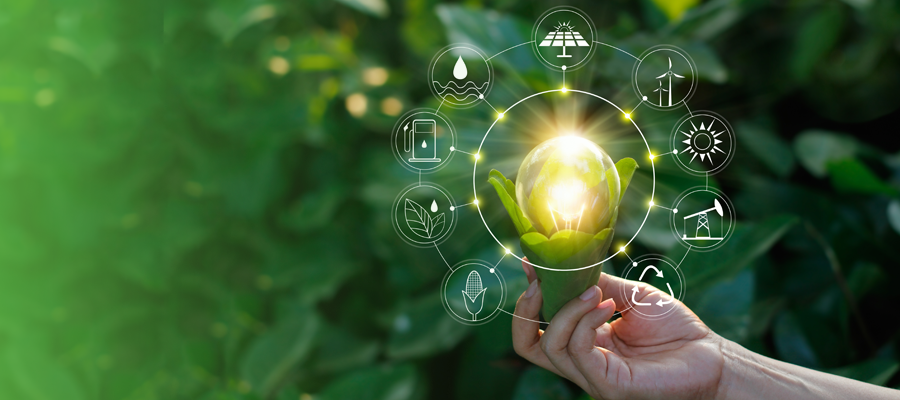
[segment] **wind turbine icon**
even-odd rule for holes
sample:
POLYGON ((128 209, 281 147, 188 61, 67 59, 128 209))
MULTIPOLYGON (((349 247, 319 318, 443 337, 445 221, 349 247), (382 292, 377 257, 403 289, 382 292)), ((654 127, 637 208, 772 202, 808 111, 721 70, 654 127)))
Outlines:
POLYGON ((663 92, 668 92, 668 90, 664 89, 662 86, 662 82, 663 81, 659 80, 659 88, 658 88, 652 91, 655 92, 659 92, 660 99, 659 102, 660 107, 662 107, 662 98, 663 92))
MULTIPOLYGON (((660 80, 660 89, 662 85, 661 79, 668 77, 668 106, 671 107, 672 105, 672 77, 680 78, 682 79, 686 77, 674 73, 672 70, 672 62, 670 56, 668 59, 669 68, 667 72, 655 78, 660 80)), ((662 100, 660 100, 660 105, 662 108, 662 100)))

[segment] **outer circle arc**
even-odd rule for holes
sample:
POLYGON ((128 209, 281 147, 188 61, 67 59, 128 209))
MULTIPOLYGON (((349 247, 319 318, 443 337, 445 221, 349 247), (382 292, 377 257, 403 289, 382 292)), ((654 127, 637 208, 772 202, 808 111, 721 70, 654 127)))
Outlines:
MULTIPOLYGON (((514 253, 510 252, 513 256, 521 261, 538 268, 554 271, 575 271, 594 267, 609 260, 622 250, 618 250, 599 262, 579 268, 569 269, 558 269, 537 265, 526 260, 514 253)), ((624 114, 626 113, 615 104, 608 100, 596 94, 576 89, 566 89, 567 92, 572 92, 584 94, 592 96, 604 101, 624 114)), ((504 113, 507 113, 517 105, 531 98, 544 94, 554 92, 561 92, 563 89, 553 89, 532 94, 518 101, 505 110, 504 113)), ((478 210, 479 215, 484 225, 492 237, 502 248, 506 249, 489 227, 478 204, 475 204, 478 210)), ((647 220, 652 207, 648 207, 647 211, 639 228, 623 247, 629 246, 634 240, 640 232, 647 220)), ((652 175, 651 202, 655 195, 655 167, 652 159, 650 159, 652 175)), ((499 120, 496 118, 486 132, 478 148, 478 153, 480 153, 486 139, 490 132, 499 120)), ((477 200, 477 190, 476 179, 478 162, 476 161, 473 168, 473 194, 477 200)), ((652 154, 646 138, 633 119, 628 118, 637 129, 643 140, 647 149, 648 154, 652 154)))

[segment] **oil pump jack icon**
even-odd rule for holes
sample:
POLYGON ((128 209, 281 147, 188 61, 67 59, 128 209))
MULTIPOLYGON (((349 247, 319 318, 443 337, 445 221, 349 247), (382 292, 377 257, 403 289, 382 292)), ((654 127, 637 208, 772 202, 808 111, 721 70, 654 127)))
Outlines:
POLYGON ((408 162, 429 162, 427 163, 441 162, 441 159, 437 157, 437 147, 436 143, 437 135, 437 125, 435 119, 415 119, 411 123, 407 123, 403 128, 404 148, 404 152, 411 153, 411 157, 408 162), (421 145, 418 144, 418 140, 422 140, 421 145), (431 144, 427 144, 430 138, 431 144))
POLYGON ((716 237, 711 236, 709 224, 708 213, 714 210, 720 217, 724 217, 724 211, 718 199, 714 199, 714 207, 695 213, 684 217, 685 225, 685 229, 682 238, 684 240, 708 240, 719 241, 724 238, 720 235, 716 237), (686 233, 686 221, 697 216, 697 223, 694 237, 688 237, 686 233), (705 231, 705 236, 701 236, 701 231, 705 231))
MULTIPOLYGON (((655 304, 662 307, 673 302, 675 297, 670 283, 666 281, 666 285, 669 291, 670 298, 664 302, 662 296, 655 304)), ((639 302, 634 298, 640 291, 636 283, 632 290, 632 294, 631 298, 632 302, 635 306, 650 306, 654 303, 650 302, 646 303, 639 302)), ((656 276, 660 278, 664 278, 663 272, 659 269, 652 265, 648 265, 642 272, 638 281, 642 280, 647 271, 651 269, 656 271, 656 276)))

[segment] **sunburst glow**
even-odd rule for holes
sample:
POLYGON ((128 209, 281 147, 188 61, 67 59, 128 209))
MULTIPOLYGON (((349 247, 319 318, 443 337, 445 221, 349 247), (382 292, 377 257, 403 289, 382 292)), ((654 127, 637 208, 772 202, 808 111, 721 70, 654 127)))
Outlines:
POLYGON ((712 158, 712 154, 717 153, 726 154, 716 146, 723 142, 716 138, 725 131, 716 131, 712 129, 715 120, 708 127, 703 123, 698 127, 691 121, 691 125, 693 129, 689 129, 689 132, 680 131, 688 138, 681 142, 688 146, 684 151, 693 154, 689 163, 691 162, 699 155, 701 163, 709 159, 710 164, 714 164, 712 158))

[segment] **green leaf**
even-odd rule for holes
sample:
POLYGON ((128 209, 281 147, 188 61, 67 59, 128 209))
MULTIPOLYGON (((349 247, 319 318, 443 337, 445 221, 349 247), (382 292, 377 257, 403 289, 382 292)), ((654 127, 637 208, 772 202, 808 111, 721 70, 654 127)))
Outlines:
POLYGON ((619 176, 620 191, 619 203, 624 196, 624 195, 638 166, 635 160, 631 158, 623 158, 615 164, 617 172, 619 176))
POLYGON ((421 377, 413 364, 405 363, 406 364, 377 366, 364 369, 338 378, 328 384, 315 398, 319 400, 343 400, 347 399, 362 400, 410 400, 422 398, 424 394, 420 382, 421 377))
POLYGON ((900 201, 896 200, 892 200, 888 205, 887 210, 888 221, 893 228, 897 234, 900 234, 900 201))
POLYGON ((27 394, 30 399, 40 400, 67 399, 79 400, 86 398, 83 390, 74 376, 56 360, 51 357, 42 346, 30 343, 29 338, 12 342, 7 347, 8 351, 7 356, 13 380, 17 385, 22 393, 27 394))
POLYGON ((386 18, 389 14, 389 6, 385 0, 338 0, 338 1, 358 10, 373 16, 381 18, 386 18))
POLYGON ((321 228, 329 224, 333 220, 334 216, 346 195, 346 190, 341 184, 331 184, 323 189, 314 191, 304 195, 291 205, 284 214, 281 215, 280 220, 282 225, 301 233, 310 231, 321 228))
POLYGON ((888 185, 879 179, 866 165, 859 161, 851 158, 847 158, 828 162, 827 167, 832 183, 837 190, 845 192, 868 194, 878 194, 897 195, 897 189, 888 185))
POLYGON ((680 20, 684 13, 698 4, 700 0, 651 0, 666 16, 671 21, 675 21, 680 20))
POLYGON ((813 175, 820 178, 826 175, 828 162, 852 157, 858 152, 858 144, 854 139, 848 136, 834 132, 818 130, 808 130, 800 133, 794 141, 794 150, 801 164, 813 175))
POLYGON ((802 83, 811 79, 813 71, 823 60, 835 45, 840 36, 844 19, 840 8, 835 4, 830 3, 816 9, 815 13, 809 17, 800 25, 799 30, 794 37, 793 51, 790 61, 790 69, 794 78, 802 83))
POLYGON ((500 172, 496 170, 492 170, 489 175, 488 182, 492 184, 496 191, 514 224, 520 236, 530 232, 536 231, 530 221, 524 216, 515 199, 515 185, 500 172))
MULTIPOLYGON (((526 22, 515 18, 508 14, 502 14, 492 10, 486 10, 452 4, 441 4, 436 7, 436 12, 444 26, 449 43, 466 43, 476 46, 490 57, 502 51, 529 41, 531 29, 531 22, 526 22)), ((520 46, 506 52, 491 61, 495 63, 501 63, 521 71, 535 68, 539 65, 529 46, 520 46)))
MULTIPOLYGON (((798 217, 783 215, 768 218, 764 222, 741 225, 736 227, 730 239, 720 248, 714 251, 705 253, 693 251, 688 254, 680 264, 686 278, 686 285, 693 290, 703 290, 719 281, 731 278, 760 256, 767 253, 771 247, 787 233, 798 221, 798 217)), ((668 257, 675 259, 683 257, 685 249, 677 247, 668 257)))
POLYGON ((737 124, 735 131, 742 145, 749 149, 752 154, 757 158, 771 171, 776 175, 782 178, 788 177, 794 169, 796 162, 794 155, 788 143, 787 143, 774 132, 774 130, 753 122, 745 122, 737 124))
POLYGON ((241 377, 251 385, 252 390, 264 397, 269 395, 281 385, 292 369, 308 355, 313 348, 320 325, 319 317, 310 309, 305 309, 287 316, 258 338, 252 343, 241 365, 241 377))
POLYGON ((431 294, 415 300, 411 303, 400 306, 394 317, 393 326, 388 340, 387 353, 388 357, 398 359, 404 359, 430 356, 450 349, 457 345, 470 331, 470 327, 457 322, 447 314, 442 305, 439 293, 435 291, 431 294))
POLYGON ((240 33, 247 28, 261 22, 275 17, 279 11, 275 5, 258 1, 232 0, 218 2, 210 9, 206 16, 207 21, 211 29, 218 34, 224 42, 229 43, 240 33))
MULTIPOLYGON (((558 232, 548 239, 536 231, 520 237, 521 248, 531 263, 554 269, 573 269, 580 268, 600 262, 607 252, 612 241, 614 229, 608 228, 593 236, 579 231, 566 230, 558 232)), ((536 274, 542 285, 543 303, 542 310, 545 319, 550 320, 563 305, 598 281, 602 270, 602 264, 593 267, 572 271, 553 271, 542 268, 535 268, 536 274)))
POLYGON ((351 369, 369 364, 376 359, 380 346, 376 340, 364 340, 359 338, 342 328, 329 325, 324 325, 320 332, 320 336, 314 356, 308 364, 312 366, 317 373, 326 374, 339 373, 351 369))
POLYGON ((513 400, 566 400, 574 398, 572 394, 565 382, 559 376, 540 367, 531 366, 522 374, 513 394, 513 400))
POLYGON ((844 367, 828 370, 828 372, 848 378, 865 382, 880 386, 886 385, 889 381, 900 368, 900 364, 897 360, 883 359, 872 359, 860 363, 844 367))
POLYGON ((781 359, 787 362, 809 368, 818 369, 819 365, 819 361, 817 356, 793 313, 785 311, 776 320, 773 331, 773 337, 775 346, 781 359))

